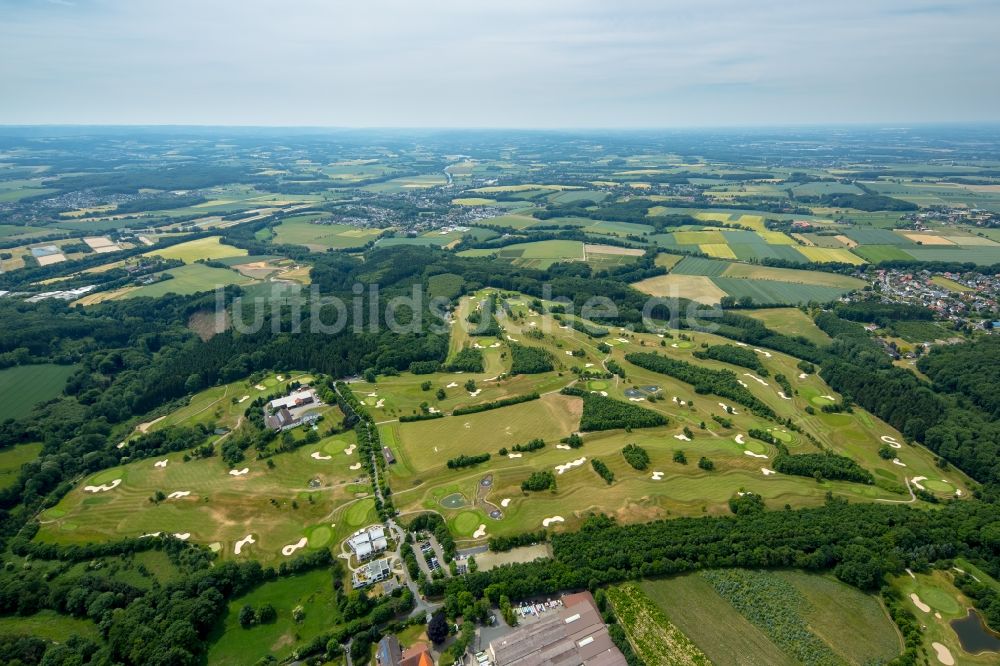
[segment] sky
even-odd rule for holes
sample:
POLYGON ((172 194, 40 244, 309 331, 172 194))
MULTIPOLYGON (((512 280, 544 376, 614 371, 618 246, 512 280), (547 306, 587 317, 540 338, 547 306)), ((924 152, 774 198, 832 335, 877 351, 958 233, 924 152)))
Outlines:
POLYGON ((633 128, 875 123, 994 122, 1000 119, 1000 0, 489 0, 0 0, 0 124, 167 124, 400 127, 633 128))

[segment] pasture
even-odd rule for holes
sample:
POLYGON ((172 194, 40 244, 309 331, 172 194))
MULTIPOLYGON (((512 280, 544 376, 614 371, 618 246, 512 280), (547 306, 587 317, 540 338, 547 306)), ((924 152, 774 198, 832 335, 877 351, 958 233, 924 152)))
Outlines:
POLYGON ((0 370, 0 421, 10 418, 20 418, 28 415, 37 403, 49 400, 61 395, 67 380, 76 370, 76 365, 36 364, 16 366, 0 370))
MULTIPOLYGON (((170 279, 135 288, 127 288, 119 297, 124 298, 149 297, 153 298, 162 296, 168 293, 189 294, 213 290, 219 287, 232 284, 247 285, 254 283, 253 279, 245 277, 237 271, 198 264, 190 264, 178 268, 166 270, 164 274, 171 275, 170 279)), ((114 296, 110 300, 118 300, 114 296)))

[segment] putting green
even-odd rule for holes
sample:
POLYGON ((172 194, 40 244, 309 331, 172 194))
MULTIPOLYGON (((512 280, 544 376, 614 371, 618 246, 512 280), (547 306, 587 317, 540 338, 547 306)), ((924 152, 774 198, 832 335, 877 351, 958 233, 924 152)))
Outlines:
POLYGON ((920 585, 917 593, 923 602, 944 614, 953 615, 960 613, 961 607, 953 595, 939 588, 925 585, 920 585))
POLYGON ((823 396, 815 396, 810 399, 810 402, 818 406, 831 405, 835 403, 835 401, 830 399, 823 396))
POLYGON ((108 484, 116 479, 125 479, 125 472, 120 468, 113 468, 97 473, 82 485, 104 485, 108 484))
POLYGON ((607 390, 608 386, 609 386, 608 382, 599 380, 588 381, 588 386, 589 390, 598 391, 603 390, 607 390))
POLYGON ((943 481, 933 480, 925 480, 920 483, 930 491, 946 493, 954 492, 955 488, 950 484, 943 481))
POLYGON ((750 439, 745 441, 745 448, 750 451, 757 454, 761 455, 767 453, 767 448, 765 444, 759 441, 752 439, 750 439))
POLYGON ((323 547, 329 544, 333 536, 333 532, 331 528, 326 526, 318 526, 309 531, 308 536, 308 546, 311 548, 318 548, 323 547))
POLYGON ((677 348, 684 349, 688 349, 693 347, 692 343, 688 341, 687 341, 682 340, 676 343, 677 347, 677 348))
POLYGON ((775 429, 770 431, 771 435, 776 439, 784 443, 788 443, 792 441, 792 436, 788 433, 775 429))
POLYGON ((478 512, 472 511, 466 511, 456 515, 452 521, 453 529, 457 534, 464 535, 471 535, 483 521, 482 517, 478 512))
POLYGON ((444 497, 441 501, 442 506, 449 509, 457 509, 466 506, 467 503, 463 495, 459 493, 455 493, 444 497))
POLYGON ((327 454, 332 454, 341 453, 350 446, 347 442, 341 439, 335 439, 326 443, 322 446, 322 450, 327 454))

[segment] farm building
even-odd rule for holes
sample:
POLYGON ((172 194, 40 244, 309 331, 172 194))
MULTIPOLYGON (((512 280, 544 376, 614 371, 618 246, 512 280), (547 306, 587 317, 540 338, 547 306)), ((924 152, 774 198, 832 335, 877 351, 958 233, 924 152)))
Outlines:
POLYGON ((362 561, 367 560, 386 550, 388 546, 387 540, 384 529, 381 525, 373 525, 356 532, 347 540, 348 545, 358 560, 362 561))
POLYGON ((396 460, 393 453, 387 446, 383 446, 383 454, 387 464, 395 464, 396 460))
POLYGON ((502 638, 490 642, 488 652, 493 662, 499 666, 553 666, 557 664, 581 664, 585 666, 626 666, 627 662, 622 654, 613 643, 592 595, 588 592, 564 595, 562 608, 556 612, 547 614, 537 622, 520 627, 502 638))

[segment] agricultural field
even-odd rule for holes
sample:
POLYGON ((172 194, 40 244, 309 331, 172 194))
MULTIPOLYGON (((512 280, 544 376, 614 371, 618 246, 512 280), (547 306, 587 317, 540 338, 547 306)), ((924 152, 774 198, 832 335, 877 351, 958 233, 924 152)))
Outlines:
POLYGON ((715 570, 641 583, 639 587, 676 628, 681 631, 717 665, 823 663, 865 664, 877 660, 890 660, 902 651, 902 643, 896 629, 878 600, 831 578, 793 571, 759 572, 736 570, 715 570))
POLYGON ((313 251, 324 251, 328 249, 346 249, 363 247, 367 243, 375 240, 386 230, 377 228, 365 228, 333 223, 324 220, 320 214, 308 214, 284 218, 273 230, 274 234, 272 242, 280 244, 302 245, 313 251))
POLYGON ((565 261, 585 261, 584 245, 581 241, 565 240, 547 240, 513 244, 497 249, 484 250, 476 249, 459 252, 459 256, 485 256, 496 255, 498 259, 510 261, 516 265, 531 268, 546 269, 554 263, 565 261))
POLYGON ((188 264, 200 260, 213 260, 248 255, 246 250, 227 245, 221 242, 221 238, 216 235, 195 240, 181 243, 165 248, 148 252, 145 256, 156 256, 166 259, 176 259, 188 264))
POLYGON ((818 271, 778 268, 722 261, 700 257, 685 257, 672 267, 670 275, 650 278, 634 285, 638 290, 658 296, 669 295, 692 299, 709 304, 718 303, 720 298, 727 295, 735 298, 750 297, 756 304, 779 304, 798 305, 812 301, 823 303, 834 300, 850 290, 864 287, 864 281, 852 277, 818 271))
POLYGON ((85 296, 75 303, 83 305, 92 305, 106 301, 143 297, 155 298, 170 293, 186 295, 212 290, 231 284, 245 286, 254 284, 256 280, 242 275, 239 271, 205 265, 198 262, 162 272, 172 278, 146 285, 126 287, 111 291, 96 292, 85 296))
POLYGON ((0 421, 10 418, 19 418, 27 415, 37 403, 49 400, 61 395, 67 380, 76 370, 78 366, 49 364, 36 364, 16 366, 0 370, 0 421))

